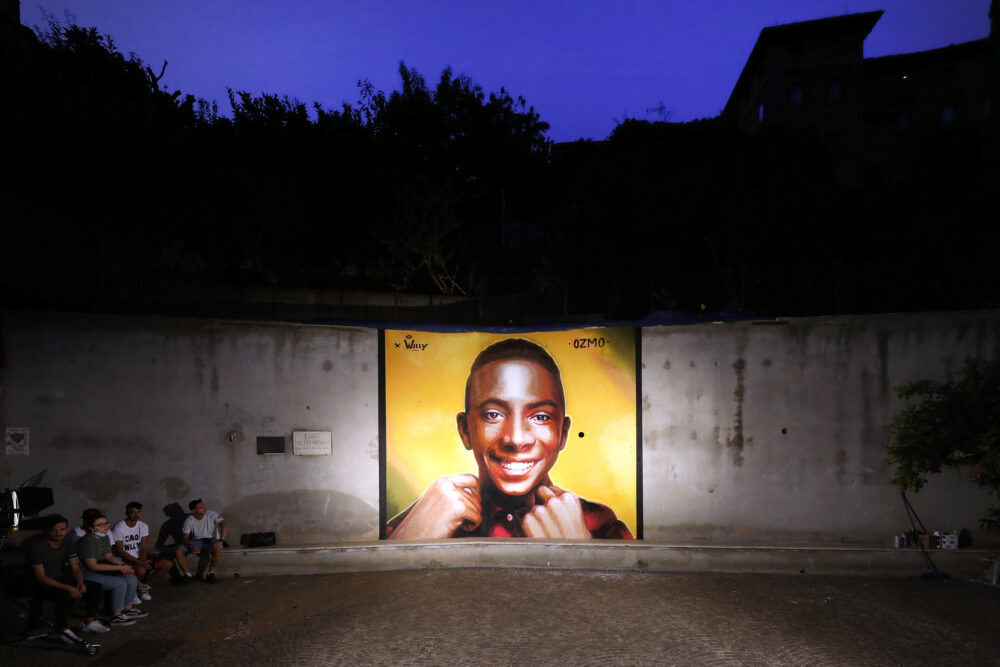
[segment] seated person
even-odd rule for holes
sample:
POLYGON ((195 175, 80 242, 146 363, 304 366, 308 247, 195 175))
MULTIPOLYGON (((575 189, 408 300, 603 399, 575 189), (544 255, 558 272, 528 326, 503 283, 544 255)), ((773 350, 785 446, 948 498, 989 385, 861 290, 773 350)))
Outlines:
POLYGON ((135 597, 137 582, 133 567, 112 554, 112 549, 109 537, 110 523, 103 513, 88 519, 88 535, 79 539, 76 544, 78 557, 83 566, 83 577, 85 581, 98 583, 111 592, 111 627, 133 625, 136 619, 149 615, 133 607, 131 602, 135 597))
POLYGON ((88 534, 87 528, 89 519, 103 513, 99 508, 88 508, 83 511, 81 518, 81 525, 73 529, 68 531, 64 539, 68 546, 72 547, 80 538, 88 534))
POLYGON ((559 367, 543 347, 525 339, 511 338, 490 345, 474 359, 466 385, 465 410, 457 414, 458 433, 465 448, 472 451, 479 472, 438 477, 416 502, 387 523, 386 534, 389 539, 416 539, 479 536, 492 537, 581 538, 633 539, 628 527, 605 505, 585 500, 553 484, 549 475, 567 441, 571 420, 565 411, 565 399, 559 367))
MULTIPOLYGON (((157 555, 150 556, 147 551, 149 528, 147 524, 141 520, 143 506, 135 500, 126 505, 126 518, 115 525, 111 532, 114 554, 125 562, 133 567, 137 581, 137 598, 146 601, 151 599, 151 581, 161 574, 169 571, 174 566, 170 558, 161 558, 157 555)), ((132 604, 138 603, 133 599, 132 604)))
POLYGON ((85 603, 85 619, 82 632, 107 632, 109 628, 96 619, 96 612, 101 598, 102 588, 98 583, 85 584, 76 555, 76 550, 63 540, 68 530, 68 519, 59 515, 46 516, 45 531, 25 542, 26 562, 33 577, 31 592, 33 596, 32 610, 36 617, 41 616, 44 600, 53 601, 57 630, 62 641, 70 645, 82 641, 68 626, 68 614, 76 600, 82 598, 85 603))
POLYGON ((186 561, 186 555, 190 553, 199 554, 203 550, 211 550, 211 560, 208 572, 203 579, 208 583, 217 583, 216 569, 221 559, 223 544, 227 531, 227 523, 217 512, 208 510, 201 499, 195 499, 188 504, 192 514, 186 518, 182 530, 182 542, 175 551, 175 556, 183 575, 182 582, 192 581, 193 576, 186 561))

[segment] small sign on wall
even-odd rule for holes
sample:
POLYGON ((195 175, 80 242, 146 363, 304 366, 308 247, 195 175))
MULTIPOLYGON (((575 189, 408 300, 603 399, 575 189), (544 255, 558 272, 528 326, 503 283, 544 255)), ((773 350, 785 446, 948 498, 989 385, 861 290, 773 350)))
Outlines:
POLYGON ((283 455, 285 452, 285 436, 259 436, 256 438, 257 452, 258 455, 283 455))
POLYGON ((30 451, 29 438, 29 427, 5 427, 5 449, 6 455, 29 455, 30 451))
POLYGON ((332 432, 320 431, 293 431, 293 455, 330 455, 332 452, 332 432))

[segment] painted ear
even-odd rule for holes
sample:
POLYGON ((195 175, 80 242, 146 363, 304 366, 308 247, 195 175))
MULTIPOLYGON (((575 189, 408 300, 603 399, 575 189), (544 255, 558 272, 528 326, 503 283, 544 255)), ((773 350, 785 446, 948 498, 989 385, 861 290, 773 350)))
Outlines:
POLYGON ((456 421, 458 432, 466 450, 471 450, 471 444, 469 435, 467 415, 465 412, 459 412, 456 417, 456 421))
POLYGON ((571 426, 571 419, 569 415, 565 415, 564 418, 560 442, 559 450, 561 451, 566 445, 568 441, 568 437, 571 426))

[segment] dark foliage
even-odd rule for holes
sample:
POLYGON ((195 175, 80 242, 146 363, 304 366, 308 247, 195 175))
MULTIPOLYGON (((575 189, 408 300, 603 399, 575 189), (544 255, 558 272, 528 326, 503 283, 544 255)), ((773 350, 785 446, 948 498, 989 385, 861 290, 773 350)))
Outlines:
POLYGON ((545 135, 549 127, 526 101, 503 90, 491 94, 447 68, 434 85, 401 63, 399 90, 386 94, 361 80, 358 100, 330 110, 275 94, 229 90, 230 119, 220 115, 215 104, 161 88, 162 70, 121 54, 108 36, 53 21, 39 38, 6 25, 0 58, 9 104, 2 105, 2 141, 15 173, 0 185, 6 217, 15 222, 5 245, 19 249, 3 279, 5 306, 127 309, 162 300, 179 284, 217 291, 263 287, 325 287, 493 296, 518 295, 520 305, 514 317, 566 317, 588 313, 615 319, 642 317, 652 310, 729 311, 758 316, 1000 307, 1000 285, 992 271, 1000 234, 983 213, 995 209, 995 183, 1000 181, 997 129, 958 128, 926 137, 910 184, 844 188, 834 180, 831 158, 820 136, 810 131, 779 129, 751 139, 718 118, 682 124, 625 120, 602 142, 583 141, 553 147, 545 135))
MULTIPOLYGON (((896 467, 892 483, 902 491, 919 491, 927 482, 927 475, 939 473, 945 468, 962 467, 972 471, 972 481, 990 491, 1000 504, 1000 361, 968 361, 956 380, 944 383, 922 380, 908 383, 896 389, 899 398, 919 400, 905 407, 891 422, 887 462, 896 467)), ((980 522, 981 527, 1000 532, 1000 506, 990 508, 980 522)))

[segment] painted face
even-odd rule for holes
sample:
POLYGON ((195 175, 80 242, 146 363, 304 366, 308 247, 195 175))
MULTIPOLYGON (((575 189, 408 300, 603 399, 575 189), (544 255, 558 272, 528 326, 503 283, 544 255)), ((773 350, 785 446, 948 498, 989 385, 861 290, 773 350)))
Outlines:
POLYGON ((207 508, 203 502, 198 504, 192 509, 192 513, 198 520, 203 519, 207 512, 207 508))
POLYGON ((549 479, 548 475, 565 443, 571 420, 566 416, 561 385, 554 375, 536 362, 523 359, 507 359, 489 363, 476 371, 470 384, 468 412, 458 414, 459 433, 466 448, 472 451, 478 464, 480 482, 510 496, 524 496, 549 479))
POLYGON ((126 519, 128 523, 133 524, 137 522, 141 518, 142 514, 142 510, 138 508, 132 507, 126 508, 126 519))
POLYGON ((68 531, 68 524, 65 522, 61 522, 54 525, 47 533, 48 540, 53 543, 62 541, 68 531))

